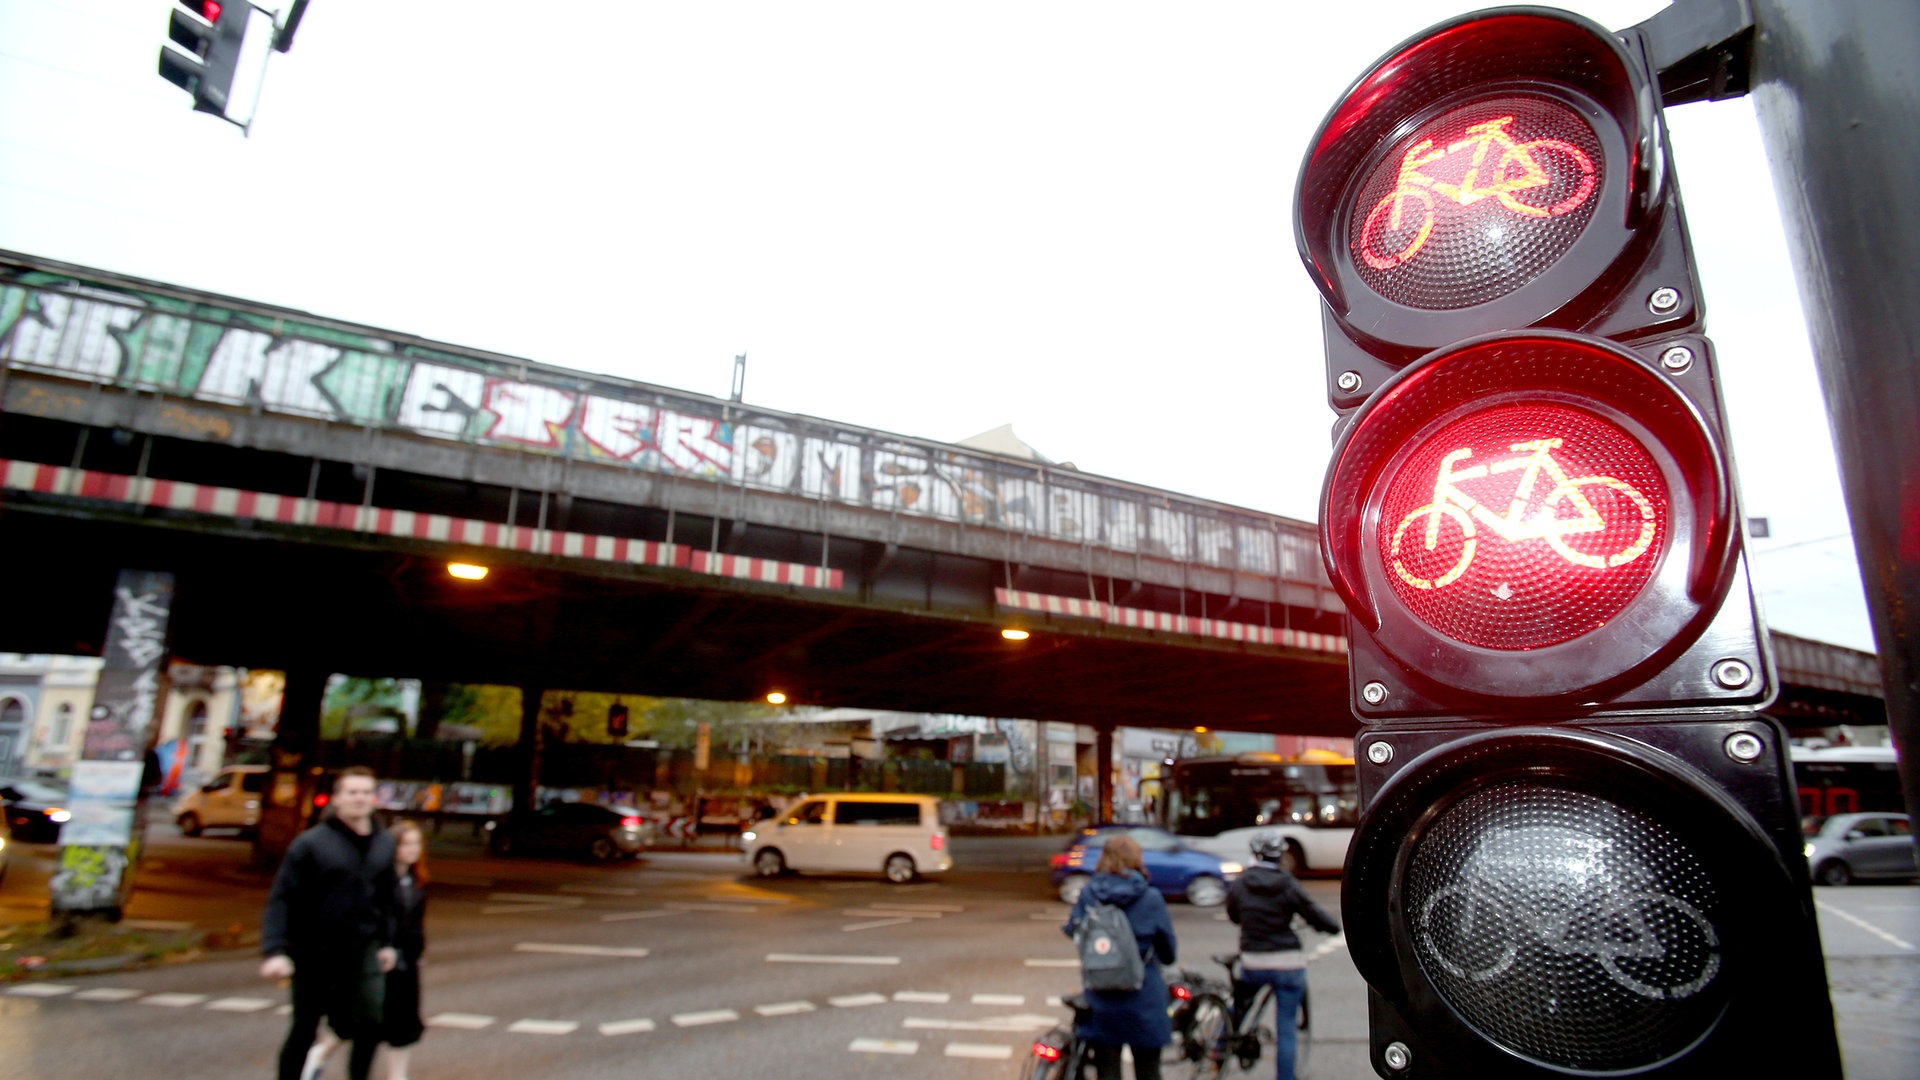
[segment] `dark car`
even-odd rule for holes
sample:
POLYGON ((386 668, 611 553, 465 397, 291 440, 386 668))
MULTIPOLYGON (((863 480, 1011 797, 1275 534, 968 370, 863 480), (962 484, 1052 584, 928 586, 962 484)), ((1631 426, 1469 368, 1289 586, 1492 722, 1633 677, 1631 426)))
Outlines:
POLYGON ((1913 880, 1920 875, 1920 850, 1916 846, 1908 815, 1895 813, 1851 813, 1834 815, 1811 823, 1806 831, 1805 852, 1814 881, 1824 885, 1845 885, 1857 880, 1913 880))
POLYGON ((68 808, 68 793, 66 789, 37 781, 16 779, 0 782, 0 801, 5 807, 5 818, 16 840, 32 843, 58 843, 62 826, 71 816, 68 808))
POLYGON ((1242 866, 1191 847, 1170 831, 1158 827, 1110 824, 1085 827, 1072 837, 1065 850, 1051 858, 1050 878, 1061 900, 1072 904, 1093 874, 1108 838, 1120 835, 1129 836, 1140 844, 1149 881, 1161 894, 1171 898, 1183 897, 1194 906, 1213 906, 1224 902, 1228 884, 1242 872, 1242 866))
POLYGON ((554 802, 522 818, 508 817, 489 821, 486 827, 492 852, 502 855, 538 851, 573 853, 602 861, 638 855, 654 838, 656 823, 631 806, 579 802, 554 802))

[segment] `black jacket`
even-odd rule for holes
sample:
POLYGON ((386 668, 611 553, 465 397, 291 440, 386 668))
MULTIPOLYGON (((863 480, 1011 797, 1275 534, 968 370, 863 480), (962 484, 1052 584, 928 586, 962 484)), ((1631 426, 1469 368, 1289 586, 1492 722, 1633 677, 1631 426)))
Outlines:
POLYGON ((1340 932, 1340 925, 1307 895, 1293 876, 1271 863, 1255 862, 1234 882, 1227 896, 1227 912, 1230 919, 1241 926, 1240 944, 1242 952, 1275 952, 1301 949, 1301 941, 1292 927, 1295 914, 1323 933, 1333 934, 1340 932))
POLYGON ((396 883, 395 902, 395 926, 394 945, 398 949, 402 964, 409 967, 415 966, 424 952, 426 945, 424 925, 426 898, 424 887, 417 879, 408 879, 396 883))
POLYGON ((287 954, 296 956, 335 948, 393 944, 395 932, 395 839, 374 820, 371 835, 359 836, 336 818, 330 817, 296 837, 276 875, 263 919, 261 949, 263 955, 287 954))

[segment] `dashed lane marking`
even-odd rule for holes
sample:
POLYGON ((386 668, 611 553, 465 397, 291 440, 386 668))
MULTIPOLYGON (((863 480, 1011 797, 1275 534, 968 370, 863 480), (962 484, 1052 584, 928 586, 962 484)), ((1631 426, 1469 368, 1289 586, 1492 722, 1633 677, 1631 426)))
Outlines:
POLYGON ((887 918, 847 924, 842 927, 842 932, 855 932, 864 930, 903 925, 914 922, 912 918, 887 918))
POLYGON ((859 1053, 880 1053, 902 1055, 917 1054, 919 1047, 919 1042, 911 1040, 897 1040, 866 1038, 860 1038, 852 1041, 849 1046, 849 1051, 859 1053))
POLYGON ((882 993, 867 993, 829 997, 828 1003, 838 1008, 853 1008, 886 1003, 889 999, 882 993))
POLYGON ((156 920, 123 920, 120 925, 124 928, 129 929, 162 932, 177 932, 190 930, 194 928, 195 924, 188 921, 156 920))
POLYGON ((538 894, 503 892, 496 892, 489 895, 488 899, 493 901, 527 903, 546 905, 569 906, 583 905, 586 901, 580 897, 562 896, 555 894, 538 894))
POLYGON ((205 1008, 216 1011, 244 1013, 255 1012, 272 1007, 275 1003, 271 1000, 249 997, 225 997, 208 1002, 205 1008))
POLYGON ((645 948, 615 947, 545 943, 517 943, 513 950, 517 952, 602 957, 641 958, 649 955, 651 951, 645 948))
POLYGON ((754 1013, 764 1017, 801 1014, 814 1011, 815 1007, 810 1001, 791 1001, 755 1006, 754 1013))
POLYGON ((1076 968, 1080 966, 1078 959, 1039 959, 1029 958, 1024 961, 1024 966, 1034 968, 1076 968))
POLYGON ((481 915, 494 915, 555 912, 565 910, 574 910, 571 905, 556 903, 529 903, 521 904, 488 906, 480 909, 481 915))
POLYGON ((1011 1045, 950 1043, 945 1048, 945 1056, 962 1058, 1004 1060, 1011 1059, 1014 1049, 1011 1045))
POLYGON ((481 1030, 494 1024, 497 1018, 493 1016, 461 1013, 440 1013, 426 1020, 427 1026, 465 1030, 481 1030))
POLYGON ((1059 1022, 1057 1017, 1032 1014, 1021 1014, 978 1020, 957 1020, 953 1019, 909 1017, 903 1021, 902 1026, 908 1029, 983 1032, 1012 1032, 1040 1030, 1054 1026, 1059 1022))
POLYGON ((599 1033, 604 1036, 615 1036, 651 1032, 655 1030, 656 1025, 652 1019, 644 1018, 604 1023, 598 1026, 599 1033))
POLYGON ((774 963, 815 963, 869 965, 898 965, 902 960, 897 956, 768 953, 765 962, 774 963))
POLYGON ((679 1014, 670 1017, 672 1023, 680 1027, 695 1027, 740 1020, 740 1014, 732 1008, 679 1014))
POLYGON ((200 1004, 208 1000, 208 995, 189 993, 154 993, 139 999, 140 1004, 172 1008, 184 1008, 200 1004))
POLYGON ((901 909, 875 905, 865 908, 843 909, 841 914, 851 917, 886 917, 898 919, 902 921, 918 919, 938 919, 943 917, 941 913, 901 909))
POLYGON ((672 910, 655 909, 649 910, 608 914, 601 917, 602 922, 614 922, 627 921, 684 915, 689 913, 684 911, 672 910))
POLYGON ((942 1004, 950 1003, 951 994, 944 992, 898 991, 893 994, 893 1001, 903 1003, 942 1004))
POLYGON ((30 997, 44 997, 48 998, 66 995, 74 992, 77 988, 71 985, 44 983, 40 984, 25 984, 9 988, 6 992, 11 995, 30 997))
POLYGON ((567 884, 560 886, 560 891, 564 893, 575 893, 598 896, 635 897, 641 894, 639 888, 567 884))
POLYGON ((82 1000, 108 1002, 117 1002, 126 1001, 141 996, 145 991, 126 988, 107 988, 103 987, 82 991, 75 995, 75 999, 82 1000))
POLYGON ((964 906, 952 905, 881 902, 874 902, 868 906, 876 908, 885 908, 891 910, 954 914, 962 913, 967 910, 964 906))
POLYGON ((525 1034, 550 1035, 555 1036, 571 1034, 581 1026, 578 1022, 540 1019, 522 1019, 511 1024, 507 1029, 510 1033, 525 1034))
POLYGON ((757 914, 764 908, 744 904, 719 902, 705 903, 672 902, 663 905, 667 908, 684 912, 709 912, 739 914, 757 914))
POLYGON ((971 998, 972 1004, 979 1005, 1018 1006, 1025 1005, 1025 995, 974 993, 971 998))

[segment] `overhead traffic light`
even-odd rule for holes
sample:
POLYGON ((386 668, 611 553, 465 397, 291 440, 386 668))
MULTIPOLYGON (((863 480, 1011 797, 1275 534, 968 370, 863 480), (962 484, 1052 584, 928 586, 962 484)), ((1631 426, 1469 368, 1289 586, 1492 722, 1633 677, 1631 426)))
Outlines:
POLYGON ((1323 298, 1329 402, 1341 414, 1321 507, 1323 559, 1347 608, 1363 814, 1350 854, 1343 900, 1354 959, 1371 986, 1372 1060, 1383 1077, 1676 1076, 1745 1068, 1839 1075, 1782 730, 1757 712, 1773 695, 1771 666, 1749 584, 1726 424, 1645 29, 1616 34, 1568 12, 1508 7, 1461 16, 1409 40, 1378 61, 1335 105, 1311 143, 1299 178, 1295 225, 1300 252, 1323 298), (1790 1027, 1816 1030, 1783 1052, 1777 1033, 1790 1027))
POLYGON ((158 73, 193 96, 195 110, 228 117, 228 101, 238 64, 252 7, 246 0, 177 0, 170 15, 169 41, 180 48, 161 47, 158 73))
POLYGON ((609 706, 607 719, 608 735, 614 738, 623 739, 627 737, 629 729, 629 707, 624 704, 616 703, 609 706))

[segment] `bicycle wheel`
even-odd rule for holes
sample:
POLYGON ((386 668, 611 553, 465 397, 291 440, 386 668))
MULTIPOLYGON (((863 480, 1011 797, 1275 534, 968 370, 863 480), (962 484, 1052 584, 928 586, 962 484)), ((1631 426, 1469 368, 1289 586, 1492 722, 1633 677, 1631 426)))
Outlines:
POLYGON ((1450 502, 1420 506, 1402 519, 1392 535, 1389 551, 1393 572, 1406 584, 1421 590, 1440 589, 1455 582, 1466 572, 1472 561, 1477 544, 1477 529, 1467 512, 1450 502), (1454 529, 1445 527, 1450 521, 1454 529))
POLYGON ((1378 271, 1386 271, 1409 260, 1421 250, 1431 234, 1435 221, 1433 196, 1418 187, 1401 187, 1380 200, 1369 214, 1362 227, 1357 251, 1367 265, 1378 271))
POLYGON ((1569 544, 1562 531, 1548 530, 1543 537, 1567 562, 1592 569, 1605 569, 1630 563, 1649 551, 1656 534, 1657 516, 1651 501, 1632 485, 1608 476, 1588 476, 1569 479, 1551 492, 1544 505, 1550 515, 1564 501, 1577 510, 1582 520, 1590 520, 1593 527, 1576 530, 1592 535, 1603 550, 1597 552, 1579 551, 1569 544), (1581 489, 1594 488, 1592 495, 1581 489))
POLYGON ((1561 216, 1579 209, 1592 196, 1597 180, 1595 165, 1587 154, 1571 143, 1554 139, 1541 139, 1515 145, 1500 157, 1493 174, 1499 202, 1514 213, 1529 217, 1561 216), (1524 196, 1506 189, 1515 186, 1524 196))
POLYGON ((1173 1046, 1179 1053, 1170 1060, 1163 1059, 1163 1076, 1178 1080, 1209 1080, 1219 1075, 1232 1037, 1230 1005, 1225 999, 1213 994, 1195 996, 1192 1003, 1191 1023, 1182 1030, 1176 1031, 1173 1046))
POLYGON ((1017 1074, 1018 1080, 1070 1080, 1070 1071, 1083 1055, 1082 1043, 1069 1032, 1057 1027, 1035 1043, 1036 1047, 1044 1046, 1058 1049, 1058 1056, 1048 1057, 1030 1050, 1028 1056, 1021 1061, 1017 1074))

